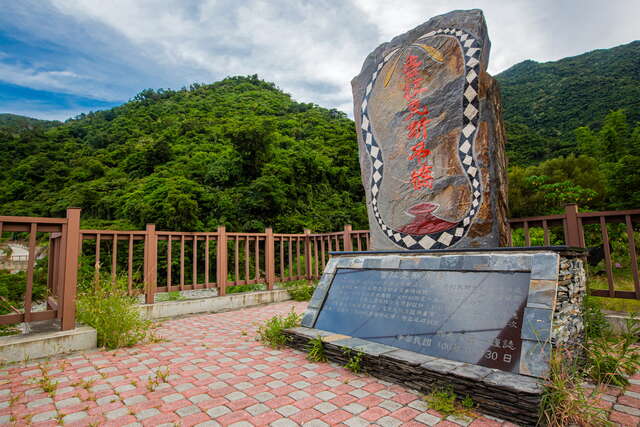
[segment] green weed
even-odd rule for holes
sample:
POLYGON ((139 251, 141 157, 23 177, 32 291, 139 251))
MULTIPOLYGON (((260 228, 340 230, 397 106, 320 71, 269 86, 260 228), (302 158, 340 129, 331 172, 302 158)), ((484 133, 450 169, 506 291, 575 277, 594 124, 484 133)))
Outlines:
POLYGON ((171 292, 161 293, 157 294, 156 299, 156 301, 160 302, 163 301, 176 301, 185 300, 186 298, 181 295, 180 291, 169 291, 171 292))
POLYGON ((307 356, 307 359, 314 362, 327 362, 327 357, 324 350, 324 343, 321 337, 319 336, 315 338, 308 341, 309 349, 307 356))
POLYGON ((97 330, 98 345, 110 349, 132 346, 151 337, 151 322, 143 319, 136 307, 137 300, 126 293, 126 279, 119 279, 115 286, 110 280, 103 280, 91 287, 86 287, 84 291, 79 294, 77 304, 77 317, 80 322, 91 326, 97 330))
POLYGON ((594 297, 588 296, 584 298, 583 307, 583 317, 586 339, 594 339, 603 337, 611 333, 610 326, 601 310, 601 305, 594 297))
POLYGON ((439 412, 447 415, 462 416, 468 416, 473 408, 474 409, 476 405, 473 399, 468 395, 461 399, 459 397, 454 391, 452 386, 448 385, 449 386, 438 386, 432 390, 432 392, 424 397, 424 400, 429 403, 429 407, 439 412))
POLYGON ((354 353, 349 348, 343 348, 343 353, 348 359, 348 360, 344 367, 353 373, 356 374, 363 372, 362 362, 363 354, 362 352, 358 351, 354 353))
POLYGON ((168 368, 164 367, 166 368, 158 369, 156 372, 157 377, 164 383, 168 382, 167 381, 167 379, 170 373, 168 368))
POLYGON ((298 301, 309 301, 311 298, 317 284, 317 281, 301 280, 297 280, 299 281, 284 282, 277 285, 287 290, 293 300, 298 301))
POLYGON ((58 382, 52 380, 50 376, 46 367, 40 364, 39 368, 41 371, 41 376, 38 380, 38 384, 43 391, 47 393, 52 397, 54 396, 58 386, 58 382))
POLYGON ((464 409, 469 410, 473 409, 475 407, 475 403, 472 398, 468 395, 467 395, 462 399, 461 404, 461 405, 464 409))
POLYGON ((245 284, 243 285, 235 285, 227 287, 226 290, 227 294, 230 294, 248 292, 261 291, 266 289, 266 286, 263 284, 245 284))
POLYGON ((268 320, 258 328, 258 334, 257 339, 266 345, 275 348, 279 348, 283 346, 288 342, 288 338, 283 333, 284 329, 292 328, 300 325, 301 316, 295 313, 292 307, 292 309, 286 317, 280 316, 275 316, 268 320))
POLYGON ((455 414, 458 412, 456 408, 456 401, 457 397, 452 387, 441 387, 433 390, 429 395, 425 396, 425 400, 428 402, 430 407, 436 411, 449 415, 455 414))

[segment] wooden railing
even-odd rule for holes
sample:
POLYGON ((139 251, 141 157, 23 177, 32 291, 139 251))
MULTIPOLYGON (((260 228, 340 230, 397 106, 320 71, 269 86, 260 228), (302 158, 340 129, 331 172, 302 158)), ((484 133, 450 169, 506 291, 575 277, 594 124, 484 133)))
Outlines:
MULTIPOLYGON (((267 289, 273 289, 275 283, 320 278, 332 251, 364 251, 370 249, 370 234, 368 230, 354 230, 347 224, 342 231, 329 233, 275 233, 269 228, 263 233, 227 232, 224 226, 215 231, 201 232, 158 231, 151 223, 145 230, 125 231, 103 230, 79 230, 80 209, 67 210, 67 217, 61 219, 0 216, 0 238, 9 233, 28 239, 29 256, 27 262, 23 307, 14 307, 0 296, 0 304, 12 313, 0 315, 0 324, 59 319, 63 330, 74 328, 75 302, 79 258, 83 261, 82 269, 95 279, 109 277, 113 282, 124 280, 130 294, 144 294, 146 303, 154 303, 156 293, 216 288, 218 295, 226 295, 228 286, 265 284, 267 289), (46 310, 33 311, 33 290, 37 245, 48 236, 48 254, 46 310)), ((606 287, 589 290, 595 296, 640 299, 640 285, 637 254, 634 233, 640 226, 640 210, 596 212, 579 212, 576 205, 568 205, 563 214, 510 220, 510 245, 537 246, 563 245, 581 247, 601 248, 606 277, 606 287), (617 289, 610 235, 613 231, 618 238, 623 233, 626 237, 627 253, 632 286, 625 289, 617 289)), ((620 252, 620 238, 615 245, 620 252)))
POLYGON ((79 248, 80 209, 69 208, 66 219, 0 216, 0 239, 4 233, 16 233, 25 234, 28 241, 28 256, 22 308, 13 307, 10 302, 3 298, 0 304, 13 313, 0 315, 0 325, 17 324, 15 323, 59 319, 61 330, 68 330, 75 327, 75 306, 77 271, 79 248), (46 310, 33 311, 33 294, 38 240, 49 235, 50 253, 55 254, 49 258, 47 277, 46 310))
POLYGON ((569 246, 584 248, 589 248, 589 258, 591 263, 596 264, 600 257, 604 263, 607 289, 590 289, 590 293, 595 296, 634 299, 640 299, 640 279, 638 269, 638 259, 634 233, 640 226, 640 209, 633 210, 591 212, 579 212, 576 204, 567 205, 563 214, 509 220, 511 232, 509 237, 510 245, 513 245, 514 230, 523 229, 524 246, 548 246, 552 244, 563 244, 569 246), (629 272, 628 277, 623 276, 619 282, 626 281, 630 282, 633 289, 616 289, 616 280, 612 252, 613 246, 609 235, 614 231, 626 241, 625 260, 628 256, 629 272), (542 245, 537 245, 532 242, 532 230, 542 228, 543 240, 542 245), (553 233, 554 240, 550 239, 553 233))
POLYGON ((249 233, 227 232, 223 226, 212 232, 191 232, 157 231, 154 225, 147 225, 145 231, 81 230, 83 260, 94 267, 94 279, 108 274, 114 282, 120 277, 125 277, 130 294, 144 294, 146 303, 154 303, 156 293, 205 289, 217 289, 219 295, 226 295, 227 287, 238 285, 266 284, 267 289, 273 289, 274 283, 320 278, 332 251, 368 250, 369 246, 369 232, 365 230, 352 230, 350 225, 345 226, 343 231, 330 233, 311 233, 310 229, 302 233, 275 233, 269 228, 263 233, 249 233), (102 262, 105 252, 109 261, 102 262))

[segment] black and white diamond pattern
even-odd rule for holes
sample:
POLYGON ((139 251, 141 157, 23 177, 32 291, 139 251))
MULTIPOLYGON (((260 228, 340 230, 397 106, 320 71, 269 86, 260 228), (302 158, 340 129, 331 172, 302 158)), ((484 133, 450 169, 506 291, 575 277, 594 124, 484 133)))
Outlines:
POLYGON ((479 174, 473 154, 473 144, 477 131, 480 114, 478 93, 479 59, 483 48, 474 37, 460 29, 448 28, 429 32, 417 40, 424 40, 430 37, 439 36, 453 37, 458 41, 462 49, 465 66, 465 80, 462 101, 462 131, 459 142, 459 159, 473 190, 473 197, 470 210, 464 218, 452 229, 426 235, 412 235, 394 230, 385 224, 379 211, 377 199, 383 177, 384 160, 374 135, 368 113, 368 100, 381 69, 400 49, 396 49, 388 53, 377 66, 366 88, 364 100, 361 105, 362 109, 361 124, 363 138, 372 162, 371 197, 374 215, 383 232, 398 246, 408 249, 441 249, 453 246, 467 233, 481 203, 482 192, 479 174))

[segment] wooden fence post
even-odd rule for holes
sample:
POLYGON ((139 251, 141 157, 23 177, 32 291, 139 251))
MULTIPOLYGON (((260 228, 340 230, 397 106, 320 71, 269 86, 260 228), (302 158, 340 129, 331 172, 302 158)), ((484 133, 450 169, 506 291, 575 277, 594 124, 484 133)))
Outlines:
POLYGON ((147 224, 146 228, 144 252, 144 272, 145 296, 145 300, 146 304, 153 304, 155 300, 155 295, 157 283, 157 237, 155 224, 147 224))
POLYGON ((267 289, 272 290, 274 286, 275 282, 275 242, 272 228, 266 228, 265 231, 266 236, 265 243, 265 265, 266 275, 267 289))
POLYGON ((351 237, 352 227, 350 224, 344 226, 343 240, 344 246, 344 251, 353 251, 353 246, 351 237))
POLYGON ((569 204, 565 206, 566 230, 565 243, 567 246, 578 247, 584 247, 584 240, 582 236, 582 231, 578 215, 578 208, 577 204, 569 204))
POLYGON ((217 275, 218 295, 222 296, 226 295, 226 289, 228 269, 227 237, 226 233, 225 226, 219 226, 217 230, 218 237, 217 238, 217 275))
POLYGON ((305 269, 306 277, 309 281, 313 279, 312 264, 311 237, 310 239, 311 229, 304 229, 304 239, 305 247, 304 251, 305 261, 305 269))
POLYGON ((66 238, 64 261, 64 276, 62 295, 57 295, 60 299, 58 309, 62 312, 61 319, 61 330, 69 330, 75 328, 76 299, 77 285, 78 262, 80 242, 80 220, 81 208, 69 208, 67 211, 66 238))

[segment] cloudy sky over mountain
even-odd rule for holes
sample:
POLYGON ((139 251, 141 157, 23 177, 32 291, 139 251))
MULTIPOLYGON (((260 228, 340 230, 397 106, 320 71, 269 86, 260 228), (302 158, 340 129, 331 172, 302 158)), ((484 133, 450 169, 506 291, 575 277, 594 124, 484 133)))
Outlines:
POLYGON ((640 3, 636 0, 581 0, 569 1, 547 0, 488 0, 484 1, 408 0, 239 0, 0 0, 0 111, 51 119, 65 119, 83 112, 107 108, 127 101, 144 88, 180 88, 194 82, 209 83, 231 75, 257 74, 263 79, 274 82, 297 100, 340 109, 351 114, 350 80, 359 70, 366 55, 378 45, 436 15, 455 9, 482 8, 487 19, 492 45, 490 71, 493 75, 523 60, 549 61, 595 49, 612 47, 640 38, 640 30, 635 21, 640 14, 640 3))

